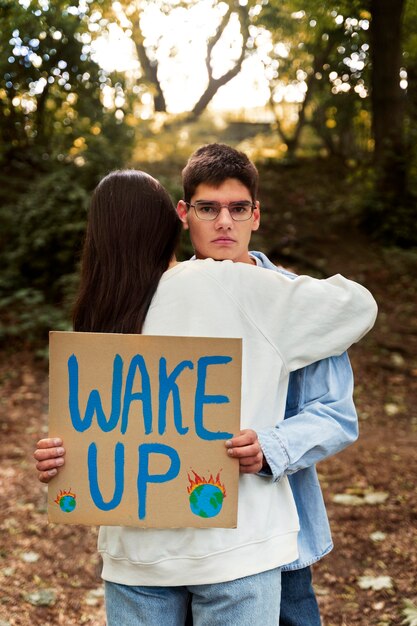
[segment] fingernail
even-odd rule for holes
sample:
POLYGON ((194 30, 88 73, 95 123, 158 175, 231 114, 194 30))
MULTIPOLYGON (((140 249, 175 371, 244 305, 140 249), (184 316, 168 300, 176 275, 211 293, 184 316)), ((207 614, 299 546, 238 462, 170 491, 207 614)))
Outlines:
POLYGON ((58 447, 56 450, 56 454, 60 456, 61 455, 63 455, 65 451, 63 447, 58 447))
POLYGON ((53 444, 56 446, 60 446, 62 444, 62 440, 60 438, 57 438, 53 439, 53 444))
POLYGON ((61 458, 56 459, 55 464, 58 466, 62 466, 64 464, 64 460, 61 456, 61 458))
POLYGON ((231 440, 227 440, 225 443, 225 446, 229 448, 233 445, 232 444, 231 440))
POLYGON ((57 470, 56 469, 52 469, 48 471, 48 475, 50 476, 53 476, 57 474, 57 470))
POLYGON ((233 456, 233 449, 231 448, 227 450, 227 454, 231 456, 233 456))

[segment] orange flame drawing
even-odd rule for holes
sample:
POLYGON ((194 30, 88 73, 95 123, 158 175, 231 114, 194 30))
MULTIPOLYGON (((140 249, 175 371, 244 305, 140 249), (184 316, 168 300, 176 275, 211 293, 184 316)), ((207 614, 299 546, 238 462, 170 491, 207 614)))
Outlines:
POLYGON ((215 479, 211 473, 209 479, 200 476, 193 470, 191 470, 194 475, 194 479, 191 478, 188 472, 188 477, 190 484, 187 488, 188 493, 191 494, 195 488, 202 484, 209 484, 217 486, 222 492, 224 497, 226 497, 226 490, 224 485, 220 481, 220 472, 223 470, 219 470, 219 471, 215 479))
POLYGON ((55 503, 59 505, 60 504, 60 500, 65 496, 70 496, 76 499, 76 495, 75 494, 71 492, 71 487, 68 491, 64 490, 60 490, 60 492, 57 496, 57 497, 54 501, 55 503))

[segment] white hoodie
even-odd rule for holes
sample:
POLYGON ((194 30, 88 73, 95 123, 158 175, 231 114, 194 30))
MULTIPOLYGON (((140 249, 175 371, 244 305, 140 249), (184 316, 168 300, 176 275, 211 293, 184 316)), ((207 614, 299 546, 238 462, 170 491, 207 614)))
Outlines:
MULTIPOLYGON (((147 315, 143 334, 212 337, 239 337, 243 339, 241 412, 241 429, 250 428, 256 431, 274 427, 284 416, 289 372, 326 357, 340 354, 372 328, 375 321, 377 309, 374 299, 365 288, 338 275, 321 281, 303 275, 293 280, 281 274, 246 264, 207 259, 203 261, 190 261, 176 265, 163 275, 147 315)), ((217 583, 254 574, 283 565, 297 558, 298 517, 287 477, 278 482, 263 476, 242 474, 239 479, 238 522, 236 529, 207 528, 201 529, 147 529, 120 527, 101 527, 98 546, 103 558, 103 579, 126 585, 172 586, 217 583)))

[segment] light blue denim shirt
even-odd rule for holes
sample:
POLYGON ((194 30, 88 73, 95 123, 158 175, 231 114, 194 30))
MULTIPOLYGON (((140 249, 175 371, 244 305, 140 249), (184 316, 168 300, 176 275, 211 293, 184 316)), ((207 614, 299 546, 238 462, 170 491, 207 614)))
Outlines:
MULTIPOLYGON (((348 357, 346 353, 338 357, 329 358, 292 373, 290 377, 286 406, 285 419, 277 424, 274 430, 259 431, 258 436, 265 457, 271 470, 273 480, 279 481, 284 475, 288 476, 298 511, 300 522, 300 531, 298 540, 299 554, 298 560, 284 566, 282 570, 291 570, 303 568, 317 561, 330 551, 333 547, 328 519, 315 465, 318 462, 338 452, 356 440, 358 436, 358 420, 352 397, 353 391, 353 374, 348 357)), ((294 279, 295 275, 273 265, 263 253, 257 251, 249 253, 256 259, 259 266, 282 273, 294 279)))

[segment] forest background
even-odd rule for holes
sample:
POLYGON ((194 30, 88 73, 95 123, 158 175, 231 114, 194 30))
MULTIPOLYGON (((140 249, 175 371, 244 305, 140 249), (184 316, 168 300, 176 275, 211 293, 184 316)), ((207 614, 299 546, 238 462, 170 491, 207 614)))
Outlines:
MULTIPOLYGON (((180 172, 190 153, 200 145, 218 140, 244 150, 259 166, 261 185, 262 226, 252 245, 293 271, 323 277, 339 271, 372 289, 381 311, 374 332, 350 352, 356 378, 355 396, 362 436, 355 446, 318 466, 337 547, 314 571, 325 626, 417 624, 416 490, 417 366, 416 274, 417 246, 417 5, 409 0, 324 1, 276 0, 119 0, 0 0, 0 391, 0 457, 0 626, 39 624, 104 624, 102 590, 94 546, 96 530, 46 525, 44 487, 36 483, 31 456, 38 437, 47 431, 47 331, 70 328, 70 310, 78 279, 79 261, 90 193, 100 178, 114 168, 141 168, 159 178, 176 201, 181 198, 180 172)), ((179 254, 186 259, 192 250, 185 237, 179 254)))

